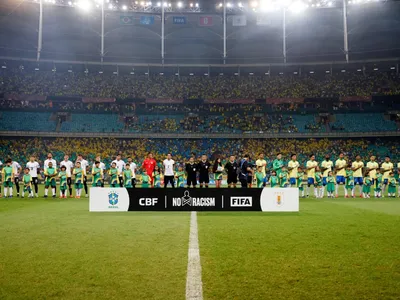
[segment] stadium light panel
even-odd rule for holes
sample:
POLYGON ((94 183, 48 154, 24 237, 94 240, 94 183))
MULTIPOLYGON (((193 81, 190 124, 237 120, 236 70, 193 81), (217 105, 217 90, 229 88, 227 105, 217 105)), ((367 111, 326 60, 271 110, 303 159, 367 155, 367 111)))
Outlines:
POLYGON ((114 75, 118 75, 118 72, 116 71, 113 72, 114 75))
POLYGON ((103 71, 99 71, 99 74, 103 74, 103 71))
POLYGON ((208 73, 204 73, 205 76, 208 76, 208 73))
POLYGON ((160 7, 161 5, 161 3, 159 2, 157 2, 157 7, 160 7))
POLYGON ((193 3, 190 3, 190 7, 193 7, 193 3))
POLYGON ((239 9, 240 8, 244 7, 243 6, 243 5, 240 1, 238 4, 239 9))
POLYGON ((89 73, 89 70, 87 69, 85 69, 84 73, 87 74, 89 73))
POLYGON ((159 75, 163 76, 165 74, 162 72, 160 72, 159 75))
POLYGON ((292 73, 296 75, 299 73, 296 71, 294 72, 292 73))
POLYGON ((136 74, 134 72, 130 72, 131 76, 132 75, 136 74))
POLYGON ((278 74, 282 75, 285 73, 281 72, 278 74))
POLYGON ((6 69, 7 68, 4 64, 2 67, 2 69, 6 69))
POLYGON ((224 5, 221 3, 219 3, 219 7, 222 7, 224 5))
POLYGON ((123 10, 127 10, 127 6, 125 5, 123 5, 122 8, 123 10))
POLYGON ((328 6, 331 7, 332 7, 333 3, 330 1, 329 3, 328 1, 328 6))
POLYGON ((252 72, 250 72, 249 75, 251 75, 251 76, 255 74, 252 72))
POLYGON ((331 71, 327 70, 326 73, 329 74, 330 72, 331 71))
POLYGON ((372 70, 377 71, 378 71, 378 68, 375 68, 372 70))
POLYGON ((357 69, 358 72, 361 72, 363 70, 361 69, 357 69))
POLYGON ((71 73, 74 72, 70 69, 68 69, 68 73, 71 73))
POLYGON ((269 72, 266 72, 265 75, 269 75, 269 72))
POLYGON ((35 71, 39 71, 39 68, 37 67, 36 66, 35 71))
POLYGON ((195 74, 193 73, 188 74, 191 76, 192 76, 195 74))
POLYGON ((232 7, 232 4, 228 2, 227 5, 228 8, 232 7))
POLYGON ((182 2, 178 2, 177 5, 178 8, 181 8, 182 6, 182 2))
POLYGON ((223 73, 219 73, 219 76, 223 76, 225 74, 223 73))
POLYGON ((238 76, 240 74, 238 73, 234 73, 235 76, 238 76))
POLYGON ((342 68, 341 72, 344 73, 347 71, 343 69, 342 68))
POLYGON ((389 69, 394 70, 396 69, 396 67, 392 67, 389 69))
POLYGON ((165 1, 163 4, 164 7, 167 7, 168 5, 167 1, 166 3, 165 1))
POLYGON ((168 3, 168 7, 171 7, 173 5, 170 3, 168 3))
POLYGON ((175 73, 176 76, 179 76, 179 73, 175 73))
POLYGON ((71 6, 72 6, 72 2, 70 1, 68 1, 68 5, 71 6))
POLYGON ((310 74, 314 74, 314 71, 310 71, 310 74))
POLYGON ((195 6, 197 9, 199 7, 199 3, 196 3, 195 6))

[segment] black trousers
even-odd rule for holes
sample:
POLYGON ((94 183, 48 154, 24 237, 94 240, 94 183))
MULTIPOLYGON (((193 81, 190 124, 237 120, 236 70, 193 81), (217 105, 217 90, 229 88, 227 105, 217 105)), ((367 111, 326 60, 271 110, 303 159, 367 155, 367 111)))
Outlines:
POLYGON ((19 194, 20 190, 19 181, 19 177, 15 177, 14 180, 14 182, 16 186, 17 193, 19 194))
POLYGON ((119 178, 119 184, 122 189, 123 186, 123 178, 121 175, 119 178))
POLYGON ((36 177, 32 177, 32 179, 31 183, 33 184, 34 188, 36 194, 38 194, 38 178, 36 177))
POLYGON ((164 176, 164 188, 166 188, 169 182, 170 183, 171 183, 172 188, 176 187, 174 185, 174 176, 164 176))
POLYGON ((240 178, 241 187, 244 188, 248 188, 248 183, 247 178, 243 177, 240 178))

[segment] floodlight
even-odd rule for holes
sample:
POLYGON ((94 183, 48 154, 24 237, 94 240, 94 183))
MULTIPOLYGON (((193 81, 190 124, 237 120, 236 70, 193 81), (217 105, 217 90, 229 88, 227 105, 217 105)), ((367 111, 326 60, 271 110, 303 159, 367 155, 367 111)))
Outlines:
POLYGON ((266 72, 265 75, 269 75, 269 72, 266 72))
POLYGON ((72 73, 73 72, 72 69, 68 69, 68 73, 72 73))
POLYGON ((233 6, 232 5, 232 4, 228 2, 227 5, 228 8, 233 6))
POLYGON ((299 73, 296 71, 294 72, 292 73, 296 75, 299 73))
POLYGON ((333 4, 331 0, 329 3, 328 1, 328 5, 330 8, 333 4))
POLYGON ((225 75, 223 73, 219 73, 220 77, 221 76, 225 75))
POLYGON ((175 73, 176 76, 179 76, 179 73, 175 73))
POLYGON ((178 8, 181 8, 182 6, 182 2, 178 2, 177 4, 178 8))
POLYGON ((222 7, 224 5, 221 3, 220 2, 219 7, 222 7))
POLYGON ((37 67, 36 66, 35 71, 39 71, 39 68, 37 67))
POLYGON ((375 68, 372 70, 377 71, 378 71, 378 68, 375 68))
POLYGON ((166 3, 165 1, 163 4, 164 7, 167 7, 168 5, 167 1, 166 3))
POLYGON ((161 3, 159 2, 157 2, 157 6, 160 7, 161 5, 161 3))
POLYGON ((139 2, 137 1, 135 1, 135 5, 138 5, 139 2))
POLYGON ((233 74, 236 76, 238 76, 240 74, 236 72, 236 73, 233 74))
POLYGON ((361 69, 357 69, 358 72, 361 72, 363 70, 361 69))
POLYGON ((168 7, 171 7, 173 5, 170 3, 168 3, 168 7))
POLYGON ((152 2, 150 1, 146 3, 148 4, 146 5, 151 6, 152 4, 152 2))
POLYGON ((99 74, 103 74, 103 71, 99 71, 99 74))
POLYGON ((396 67, 392 67, 389 69, 394 70, 396 69, 396 67))
POLYGON ((190 3, 190 7, 193 7, 193 3, 190 3))
POLYGON ((122 8, 123 10, 127 10, 127 6, 125 5, 123 5, 122 8))
POLYGON ((210 75, 208 73, 204 73, 205 77, 206 76, 210 75))
POLYGON ((198 8, 199 6, 198 2, 197 4, 196 2, 195 7, 198 8))
POLYGON ((252 72, 250 72, 249 75, 254 75, 254 73, 252 72))
POLYGON ((72 6, 72 2, 70 1, 68 1, 68 5, 71 6, 72 6))
POLYGON ((240 8, 244 7, 243 6, 243 5, 240 1, 238 4, 239 9, 240 8))
POLYGON ((311 71, 308 73, 313 74, 314 74, 314 71, 311 71))
POLYGON ((316 6, 319 7, 322 5, 319 3, 317 3, 316 6))
POLYGON ((8 68, 4 65, 3 64, 1 68, 3 69, 5 69, 8 68))
POLYGON ((144 0, 143 2, 142 0, 140 4, 142 5, 140 6, 142 6, 146 5, 145 4, 144 0))
POLYGON ((347 71, 343 69, 342 68, 341 72, 344 73, 347 71))
POLYGON ((91 8, 91 2, 90 2, 87 0, 80 0, 77 5, 79 8, 85 11, 89 11, 91 8))
POLYGON ((131 76, 132 75, 136 74, 134 72, 130 72, 131 76))
POLYGON ((331 72, 329 71, 328 69, 326 72, 327 74, 331 72))
POLYGON ((281 72, 278 74, 282 75, 285 73, 281 72))
POLYGON ((261 0, 260 3, 260 9, 264 12, 269 12, 274 11, 278 8, 276 3, 271 0, 261 0))
POLYGON ((258 7, 258 2, 256 1, 252 1, 251 3, 251 7, 255 8, 258 7))
POLYGON ((188 74, 191 76, 192 76, 195 74, 193 73, 188 74))
POLYGON ((299 1, 299 0, 294 2, 289 6, 289 10, 294 13, 300 13, 304 11, 307 7, 307 6, 303 1, 299 1))
POLYGON ((118 72, 116 71, 113 72, 114 75, 118 75, 118 72))
POLYGON ((108 6, 109 9, 113 9, 113 5, 110 3, 108 6))
POLYGON ((165 74, 162 72, 160 72, 159 75, 163 76, 165 74))

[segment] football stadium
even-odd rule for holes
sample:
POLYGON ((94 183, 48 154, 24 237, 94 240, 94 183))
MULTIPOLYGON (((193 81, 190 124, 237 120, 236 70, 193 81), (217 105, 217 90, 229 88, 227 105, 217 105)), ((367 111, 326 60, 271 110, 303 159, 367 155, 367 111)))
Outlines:
POLYGON ((229 299, 400 299, 400 0, 205 0, 199 1, 69 0, 0 0, 0 299, 185 299, 190 300, 229 299))

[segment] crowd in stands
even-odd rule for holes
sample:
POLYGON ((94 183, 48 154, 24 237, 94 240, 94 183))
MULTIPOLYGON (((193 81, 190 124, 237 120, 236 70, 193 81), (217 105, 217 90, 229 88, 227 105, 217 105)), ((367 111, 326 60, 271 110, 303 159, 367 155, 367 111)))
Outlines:
POLYGON ((40 71, 32 72, 25 70, 7 70, 0 70, 0 92, 33 95, 74 96, 112 98, 168 98, 179 99, 183 98, 190 99, 194 98, 217 99, 244 99, 321 97, 352 96, 370 96, 375 93, 390 95, 400 94, 400 78, 395 74, 380 72, 376 72, 365 75, 361 73, 342 73, 338 75, 322 75, 312 74, 299 76, 295 75, 256 76, 170 76, 152 75, 148 76, 126 75, 119 75, 49 72, 40 71))
POLYGON ((132 157, 137 164, 141 164, 148 152, 154 152, 156 161, 162 161, 168 153, 172 153, 174 160, 178 163, 185 163, 193 152, 198 156, 205 154, 213 161, 219 155, 225 162, 232 153, 238 157, 249 154, 253 163, 260 152, 265 154, 268 168, 272 168, 272 163, 278 152, 282 153, 284 161, 289 161, 291 153, 297 153, 299 162, 304 166, 310 154, 316 154, 316 161, 323 161, 325 154, 330 154, 332 159, 336 159, 342 150, 345 154, 347 160, 354 161, 356 155, 360 154, 364 161, 368 161, 371 155, 377 155, 379 163, 384 160, 385 155, 390 155, 393 162, 400 162, 400 140, 396 139, 281 139, 125 139, 103 138, 9 138, 0 140, 0 160, 3 161, 9 157, 22 164, 28 161, 30 155, 35 154, 43 162, 48 152, 52 152, 55 159, 60 162, 66 153, 71 156, 71 160, 75 161, 78 154, 82 154, 88 161, 93 162, 98 153, 101 157, 103 162, 108 166, 117 154, 121 154, 123 158, 132 157))

